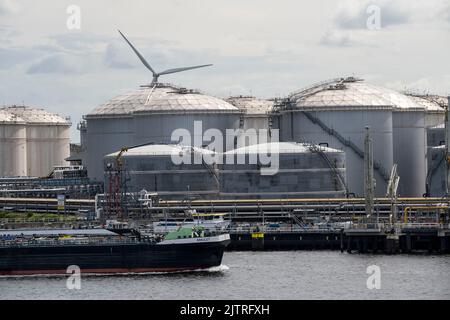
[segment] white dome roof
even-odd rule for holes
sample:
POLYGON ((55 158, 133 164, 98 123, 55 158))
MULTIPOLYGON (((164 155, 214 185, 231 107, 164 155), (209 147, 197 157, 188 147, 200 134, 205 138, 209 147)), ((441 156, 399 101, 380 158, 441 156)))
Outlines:
POLYGON ((12 120, 15 121, 24 122, 28 124, 34 124, 57 125, 71 125, 70 121, 63 118, 56 114, 51 113, 46 111, 42 109, 30 107, 20 106, 8 106, 0 108, 0 110, 9 114, 17 120, 12 120))
MULTIPOLYGON (((307 144, 292 142, 272 142, 268 143, 265 143, 247 146, 228 151, 224 154, 245 154, 274 153, 283 154, 308 153, 312 152, 307 144)), ((319 146, 323 152, 342 152, 342 151, 326 147, 319 146)))
MULTIPOLYGON (((185 153, 192 153, 192 151, 196 153, 207 154, 214 154, 214 151, 209 150, 201 148, 178 145, 154 144, 143 146, 140 147, 131 148, 127 151, 123 153, 123 157, 142 156, 170 156, 174 154, 185 153)), ((107 155, 104 157, 116 157, 119 153, 119 151, 107 155)))
POLYGON ((391 109, 395 111, 404 111, 425 110, 425 106, 418 104, 410 97, 390 89, 364 83, 359 79, 351 78, 330 80, 297 92, 290 95, 291 100, 295 102, 295 109, 323 110, 344 109, 391 109))
POLYGON ((421 105, 427 109, 427 111, 432 112, 445 112, 444 107, 444 106, 448 104, 447 99, 446 97, 436 96, 427 95, 425 96, 420 96, 408 95, 413 101, 420 105, 421 105))
POLYGON ((234 97, 230 97, 225 100, 230 103, 234 106, 245 112, 245 113, 250 115, 255 114, 253 115, 262 114, 266 114, 272 111, 274 103, 268 100, 258 99, 254 97, 248 96, 238 96, 234 97))
POLYGON ((177 112, 204 113, 237 113, 239 110, 224 100, 189 90, 162 85, 158 85, 156 88, 148 87, 142 87, 141 89, 130 91, 113 98, 97 108, 86 116, 88 117, 95 117, 128 116, 134 113, 170 113, 177 112))
POLYGON ((3 123, 12 123, 10 124, 19 123, 24 123, 23 119, 12 114, 4 110, 0 109, 0 122, 3 123))

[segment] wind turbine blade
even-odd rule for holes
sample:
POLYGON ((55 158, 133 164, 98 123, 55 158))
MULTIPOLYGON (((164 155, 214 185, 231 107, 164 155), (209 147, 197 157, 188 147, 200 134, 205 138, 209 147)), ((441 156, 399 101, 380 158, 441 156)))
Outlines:
POLYGON ((208 64, 204 65, 201 65, 189 67, 185 67, 179 68, 170 69, 160 72, 159 75, 161 75, 175 73, 190 70, 205 67, 212 66, 212 64, 208 64))
POLYGON ((125 40, 129 45, 138 57, 144 65, 145 66, 154 74, 152 75, 157 75, 157 74, 150 65, 145 59, 131 43, 121 32, 119 29, 118 31, 120 34, 125 40))

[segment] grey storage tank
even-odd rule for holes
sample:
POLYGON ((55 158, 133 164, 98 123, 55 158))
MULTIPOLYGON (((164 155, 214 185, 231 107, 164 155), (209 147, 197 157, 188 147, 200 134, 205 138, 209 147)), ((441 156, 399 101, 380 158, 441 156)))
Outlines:
POLYGON ((224 164, 220 167, 221 197, 226 198, 272 198, 345 197, 346 193, 345 178, 345 152, 329 148, 291 142, 270 143, 247 146, 226 152, 224 156, 224 164), (273 175, 264 174, 263 169, 275 165, 274 161, 278 162, 277 172, 273 175), (270 154, 272 161, 271 165, 265 165, 258 161, 260 156, 270 154))
MULTIPOLYGON (((121 158, 124 178, 127 177, 126 189, 121 192, 139 192, 142 190, 158 193, 161 198, 176 199, 195 198, 206 198, 217 196, 219 191, 219 187, 217 167, 213 164, 209 165, 202 159, 206 155, 214 155, 214 152, 205 149, 189 147, 178 145, 171 145, 153 144, 130 149, 122 154, 121 158), (184 163, 178 163, 173 161, 172 157, 182 158, 186 160, 184 163)), ((109 185, 113 183, 116 161, 119 151, 105 156, 104 161, 105 174, 104 178, 105 186, 105 191, 109 192, 109 185)))
POLYGON ((427 196, 434 197, 441 197, 445 196, 446 192, 446 174, 445 151, 445 145, 430 148, 427 158, 428 162, 428 169, 426 183, 427 181, 427 196))

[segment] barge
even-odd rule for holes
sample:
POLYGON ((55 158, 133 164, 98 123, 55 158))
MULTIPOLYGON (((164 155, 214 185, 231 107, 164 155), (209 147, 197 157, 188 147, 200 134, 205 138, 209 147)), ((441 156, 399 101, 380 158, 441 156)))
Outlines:
POLYGON ((0 275, 6 276, 17 275, 29 275, 66 274, 69 267, 76 266, 85 274, 147 273, 148 272, 183 272, 220 266, 222 261, 223 253, 230 240, 229 234, 211 233, 200 227, 188 227, 163 235, 126 237, 104 229, 76 230, 58 230, 0 231, 0 275))

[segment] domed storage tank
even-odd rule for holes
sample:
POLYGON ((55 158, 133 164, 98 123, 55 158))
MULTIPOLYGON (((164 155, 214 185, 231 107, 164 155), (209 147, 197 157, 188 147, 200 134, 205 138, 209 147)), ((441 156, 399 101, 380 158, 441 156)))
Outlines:
POLYGON ((274 103, 272 101, 260 99, 250 96, 234 96, 226 99, 226 101, 238 108, 242 113, 240 125, 242 130, 240 136, 243 139, 240 146, 244 146, 259 143, 258 136, 259 130, 267 130, 267 133, 272 127, 272 112, 274 103))
POLYGON ((0 109, 0 177, 26 176, 26 133, 25 122, 19 117, 0 109))
POLYGON ((226 152, 224 156, 224 164, 220 167, 221 197, 260 198, 331 197, 344 197, 346 193, 345 180, 345 152, 329 148, 297 143, 285 142, 277 143, 270 143, 247 146, 226 152), (271 165, 267 163, 263 166, 259 157, 270 153, 271 165), (270 175, 265 174, 262 170, 271 166, 277 169, 276 174, 270 175))
POLYGON ((350 77, 328 81, 310 87, 290 95, 289 102, 279 110, 280 116, 279 123, 281 141, 305 141, 317 144, 325 143, 332 148, 343 150, 346 155, 346 174, 349 191, 359 196, 364 196, 364 175, 363 158, 365 127, 370 126, 373 140, 374 174, 376 181, 375 192, 377 196, 385 195, 390 171, 393 164, 393 158, 392 103, 385 98, 384 89, 363 83, 358 79, 350 77))
POLYGON ((415 103, 424 107, 426 111, 426 127, 434 127, 443 124, 445 120, 445 109, 448 103, 447 101, 447 97, 436 95, 427 95, 407 94, 415 103))
MULTIPOLYGON (((123 171, 128 179, 126 186, 127 192, 137 192, 144 190, 151 192, 157 192, 162 198, 177 199, 175 198, 183 199, 189 196, 189 198, 195 197, 206 198, 217 195, 219 191, 219 187, 216 164, 209 165, 207 161, 202 161, 203 155, 214 155, 214 152, 205 149, 189 147, 177 145, 166 145, 156 144, 138 147, 130 149, 122 154, 123 171), (173 156, 185 159, 185 163, 179 164, 172 159, 173 156)), ((108 192, 111 178, 109 167, 115 168, 118 152, 115 152, 104 157, 105 177, 105 192, 108 192)))
POLYGON ((38 108, 19 106, 10 106, 2 109, 20 118, 25 122, 26 132, 26 176, 46 176, 52 171, 54 166, 60 166, 68 164, 65 159, 70 156, 70 121, 59 116, 38 108))
POLYGON ((267 129, 271 128, 271 121, 270 114, 273 109, 274 102, 269 100, 260 99, 250 96, 231 96, 225 100, 243 112, 243 124, 240 126, 244 129, 267 129))
MULTIPOLYGON (((201 136, 207 129, 219 129, 225 138, 226 129, 239 129, 240 110, 221 99, 201 94, 194 91, 158 83, 155 87, 146 87, 123 94, 109 101, 86 116, 87 164, 90 177, 101 179, 103 173, 102 162, 103 156, 122 148, 151 142, 160 144, 175 143, 179 141, 171 141, 171 135, 175 129, 187 129, 191 135, 191 144, 198 146, 209 144, 209 141, 203 141, 201 136), (200 135, 194 136, 194 124, 195 120, 202 125, 200 135), (194 144, 194 138, 201 144, 194 144)), ((186 146, 189 142, 183 141, 186 146)))

